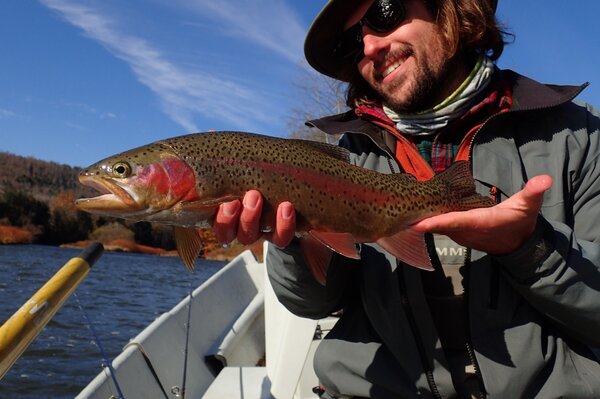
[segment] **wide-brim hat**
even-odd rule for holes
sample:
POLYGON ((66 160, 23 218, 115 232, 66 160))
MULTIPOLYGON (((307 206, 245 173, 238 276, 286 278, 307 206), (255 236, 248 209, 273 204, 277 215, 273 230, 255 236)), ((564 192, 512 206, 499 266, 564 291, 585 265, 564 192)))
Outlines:
MULTIPOLYGON (((351 81, 356 77, 358 73, 356 65, 345 60, 334 52, 340 36, 347 21, 361 3, 367 0, 330 0, 319 13, 315 19, 307 34, 304 45, 305 58, 312 67, 319 72, 336 79, 347 82, 351 81)), ((497 4, 497 0, 481 0, 484 1, 489 1, 495 11, 497 4)))

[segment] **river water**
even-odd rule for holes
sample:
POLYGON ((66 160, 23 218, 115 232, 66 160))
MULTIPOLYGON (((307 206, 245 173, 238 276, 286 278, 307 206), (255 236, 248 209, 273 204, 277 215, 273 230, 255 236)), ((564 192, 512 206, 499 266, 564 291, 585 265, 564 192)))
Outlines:
MULTIPOLYGON (((223 266, 224 262, 197 261, 195 274, 188 273, 179 258, 148 255, 117 253, 105 253, 97 262, 75 293, 92 322, 101 343, 111 361, 129 341, 158 316, 171 308, 187 295, 189 291, 202 283, 223 266)), ((72 296, 0 382, 0 398, 36 399, 41 398, 72 398, 101 371, 102 358, 85 317, 72 296)), ((0 246, 0 324, 6 320, 70 259, 79 254, 80 250, 31 245, 25 246, 0 246)))

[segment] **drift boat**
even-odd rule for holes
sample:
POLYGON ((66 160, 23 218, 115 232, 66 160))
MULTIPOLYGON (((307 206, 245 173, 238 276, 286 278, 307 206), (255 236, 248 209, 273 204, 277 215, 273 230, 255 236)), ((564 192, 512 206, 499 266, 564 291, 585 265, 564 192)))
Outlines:
MULTIPOLYGON (((78 395, 76 399, 143 398, 264 399, 268 398, 287 399, 317 398, 318 381, 313 369, 312 362, 315 349, 324 336, 333 326, 337 320, 334 316, 321 320, 304 319, 293 315, 278 302, 267 277, 265 264, 256 260, 250 251, 246 251, 225 266, 169 311, 160 316, 127 344, 109 367, 95 377, 78 395)), ((265 257, 268 252, 265 243, 265 257)))

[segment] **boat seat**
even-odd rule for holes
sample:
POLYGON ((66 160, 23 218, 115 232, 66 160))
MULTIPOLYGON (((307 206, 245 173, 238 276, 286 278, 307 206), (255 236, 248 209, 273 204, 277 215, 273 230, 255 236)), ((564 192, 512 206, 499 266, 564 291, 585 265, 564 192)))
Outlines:
POLYGON ((272 399, 270 392, 271 385, 265 367, 224 367, 202 397, 202 399, 272 399))
POLYGON ((205 357, 205 361, 215 376, 225 367, 230 366, 260 366, 259 362, 264 361, 265 351, 264 334, 265 336, 264 307, 264 296, 262 292, 259 292, 248 305, 230 328, 225 330, 208 351, 205 357))

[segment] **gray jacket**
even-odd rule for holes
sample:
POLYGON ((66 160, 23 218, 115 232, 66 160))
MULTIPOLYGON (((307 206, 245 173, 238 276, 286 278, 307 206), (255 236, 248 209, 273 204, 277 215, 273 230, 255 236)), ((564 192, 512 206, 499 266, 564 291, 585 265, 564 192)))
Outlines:
MULTIPOLYGON (((471 152, 472 171, 480 193, 488 195, 491 187, 496 187, 502 200, 518 192, 530 177, 547 173, 555 179, 552 188, 546 193, 537 228, 532 238, 514 254, 498 257, 469 250, 465 279, 469 347, 483 391, 491 398, 600 398, 600 365, 590 348, 600 347, 600 145, 600 116, 597 110, 571 100, 584 88, 543 85, 509 71, 498 71, 513 82, 513 106, 511 111, 491 117, 475 136, 471 152)), ((338 309, 343 309, 343 315, 318 349, 314 362, 317 374, 331 396, 384 398, 451 397, 455 391, 422 288, 421 271, 397 263, 396 259, 376 245, 362 244, 360 262, 335 256, 330 267, 325 288, 320 286, 307 271, 298 248, 293 244, 284 250, 271 247, 268 257, 268 272, 278 298, 292 312, 304 317, 321 318, 338 309)), ((393 157, 387 133, 350 112, 312 122, 326 133, 345 133, 340 144, 353 152, 353 163, 385 173, 396 173, 400 171, 393 157)))

